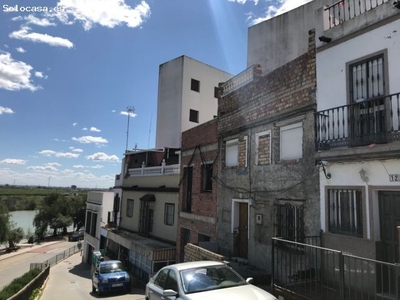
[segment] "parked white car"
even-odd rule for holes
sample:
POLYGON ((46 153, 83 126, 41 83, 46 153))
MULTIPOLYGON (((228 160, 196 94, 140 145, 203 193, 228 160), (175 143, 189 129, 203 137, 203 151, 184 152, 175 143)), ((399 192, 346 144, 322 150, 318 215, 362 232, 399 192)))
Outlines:
POLYGON ((218 300, 277 300, 274 296, 264 290, 257 287, 251 284, 252 278, 244 279, 236 272, 232 268, 221 262, 211 261, 197 261, 170 265, 163 268, 152 277, 146 286, 146 300, 176 299, 183 300, 199 300, 197 299, 218 300))

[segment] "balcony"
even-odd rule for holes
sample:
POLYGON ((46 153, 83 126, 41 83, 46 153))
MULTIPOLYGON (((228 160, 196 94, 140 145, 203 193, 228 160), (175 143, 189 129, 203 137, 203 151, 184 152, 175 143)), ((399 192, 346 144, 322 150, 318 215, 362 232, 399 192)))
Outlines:
POLYGON ((368 145, 373 148, 376 144, 382 144, 389 143, 400 140, 400 93, 399 93, 364 101, 361 100, 355 103, 320 111, 315 114, 316 146, 317 151, 329 150, 335 148, 348 148, 368 145))
POLYGON ((150 176, 175 175, 180 173, 180 164, 168 165, 166 165, 164 161, 161 165, 162 166, 150 167, 145 167, 143 164, 141 168, 134 168, 128 169, 129 177, 150 176))
POLYGON ((391 1, 389 0, 342 0, 324 8, 324 16, 326 26, 330 29, 340 25, 341 24, 362 14, 384 4, 385 3, 391 1))

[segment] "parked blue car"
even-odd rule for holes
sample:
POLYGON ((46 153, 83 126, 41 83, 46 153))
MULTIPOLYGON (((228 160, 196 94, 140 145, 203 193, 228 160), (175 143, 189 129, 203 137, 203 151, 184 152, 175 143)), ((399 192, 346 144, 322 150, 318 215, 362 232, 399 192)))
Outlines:
POLYGON ((124 291, 129 293, 131 289, 131 282, 129 274, 125 270, 123 265, 121 261, 117 260, 100 261, 93 275, 92 280, 92 292, 98 291, 99 296, 105 292, 120 291, 124 291))

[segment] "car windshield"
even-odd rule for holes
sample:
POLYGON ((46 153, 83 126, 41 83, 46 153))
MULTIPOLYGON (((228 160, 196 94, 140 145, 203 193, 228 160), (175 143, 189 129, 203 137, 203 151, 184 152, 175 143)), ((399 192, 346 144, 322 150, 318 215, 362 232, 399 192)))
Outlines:
POLYGON ((180 274, 183 285, 184 293, 191 293, 231 287, 247 284, 245 280, 230 268, 227 266, 219 266, 211 266, 189 269, 180 271, 180 274))
POLYGON ((113 263, 109 263, 100 265, 99 272, 102 274, 109 273, 120 272, 124 270, 123 266, 121 262, 117 262, 113 263))

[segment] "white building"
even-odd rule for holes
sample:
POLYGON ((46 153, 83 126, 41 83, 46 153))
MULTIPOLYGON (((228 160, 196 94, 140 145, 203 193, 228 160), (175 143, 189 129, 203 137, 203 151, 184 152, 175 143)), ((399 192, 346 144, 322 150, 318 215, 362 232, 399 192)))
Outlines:
POLYGON ((91 263, 92 259, 92 251, 98 251, 105 248, 107 237, 107 231, 103 228, 110 223, 113 209, 114 197, 114 192, 108 192, 92 191, 88 193, 86 205, 85 236, 83 248, 83 261, 86 262, 91 263))
POLYGON ((186 56, 181 56, 177 58, 160 65, 159 70, 158 104, 156 138, 156 148, 170 147, 175 148, 180 148, 182 132, 212 119, 217 115, 218 101, 217 88, 219 83, 227 81, 232 75, 208 65, 186 56))
POLYGON ((316 14, 318 21, 317 36, 319 40, 317 47, 317 96, 318 110, 316 120, 317 131, 316 135, 317 157, 325 166, 325 172, 321 173, 320 180, 322 229, 324 233, 324 246, 341 250, 352 254, 393 263, 399 263, 397 227, 400 216, 400 129, 399 124, 400 84, 400 10, 392 5, 392 1, 379 1, 374 0, 365 2, 342 2, 319 9, 316 14))

